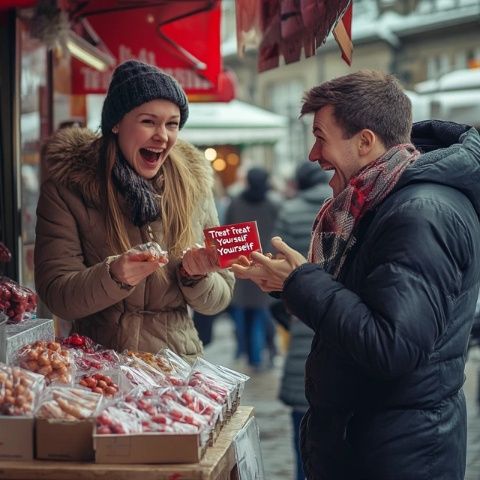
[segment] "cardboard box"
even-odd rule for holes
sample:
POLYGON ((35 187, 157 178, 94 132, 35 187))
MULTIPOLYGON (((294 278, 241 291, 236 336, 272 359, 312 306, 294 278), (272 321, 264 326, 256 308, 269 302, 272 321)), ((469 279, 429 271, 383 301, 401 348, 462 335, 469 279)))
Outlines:
POLYGON ((14 461, 33 460, 34 444, 34 417, 18 417, 0 416, 0 460, 10 460, 14 461))
POLYGON ((48 460, 85 461, 91 461, 94 459, 93 438, 92 433, 96 422, 92 419, 80 421, 71 421, 48 419, 36 419, 36 458, 48 460))
POLYGON ((198 463, 205 451, 200 446, 200 434, 173 434, 145 433, 143 434, 113 435, 94 435, 95 463, 130 463, 134 464, 141 463, 151 463, 155 464, 168 463, 198 463))

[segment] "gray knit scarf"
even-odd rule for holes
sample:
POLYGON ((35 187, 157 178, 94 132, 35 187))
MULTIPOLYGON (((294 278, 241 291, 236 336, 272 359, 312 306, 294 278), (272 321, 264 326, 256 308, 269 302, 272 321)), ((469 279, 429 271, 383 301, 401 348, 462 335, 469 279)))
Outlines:
POLYGON ((159 196, 151 183, 138 175, 125 159, 123 155, 119 153, 113 169, 113 179, 116 186, 119 191, 125 198, 130 209, 131 219, 134 225, 140 227, 158 219, 160 215, 159 196))

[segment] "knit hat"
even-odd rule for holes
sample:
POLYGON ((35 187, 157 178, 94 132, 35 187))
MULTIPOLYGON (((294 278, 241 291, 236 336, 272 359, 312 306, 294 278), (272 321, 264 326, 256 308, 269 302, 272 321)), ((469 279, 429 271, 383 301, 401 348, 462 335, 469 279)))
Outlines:
POLYGON ((103 106, 101 124, 102 133, 106 134, 131 110, 147 102, 157 99, 162 99, 170 101, 178 106, 180 110, 180 119, 179 128, 183 127, 188 117, 188 103, 187 98, 180 84, 171 76, 162 72, 158 67, 133 60, 128 60, 117 67, 113 74, 103 106))
POLYGON ((298 166, 295 172, 295 179, 299 190, 305 190, 310 188, 318 184, 323 183, 328 183, 330 176, 329 174, 320 168, 318 164, 310 161, 305 161, 298 166))

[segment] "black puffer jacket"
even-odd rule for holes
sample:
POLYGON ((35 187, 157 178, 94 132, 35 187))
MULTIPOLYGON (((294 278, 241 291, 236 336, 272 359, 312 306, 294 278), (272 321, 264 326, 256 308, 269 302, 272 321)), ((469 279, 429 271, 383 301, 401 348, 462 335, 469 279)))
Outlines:
MULTIPOLYGON (((476 130, 470 129, 455 146, 423 154, 403 175, 395 190, 377 209, 362 220, 356 230, 357 248, 349 255, 338 282, 314 264, 305 264, 295 270, 285 283, 283 295, 289 310, 316 331, 306 369, 306 393, 310 408, 302 425, 302 450, 308 480, 428 480, 460 480, 464 478, 466 441, 466 416, 463 390, 466 348, 473 317, 480 279, 480 138, 476 130)), ((429 136, 436 132, 426 126, 429 136)))

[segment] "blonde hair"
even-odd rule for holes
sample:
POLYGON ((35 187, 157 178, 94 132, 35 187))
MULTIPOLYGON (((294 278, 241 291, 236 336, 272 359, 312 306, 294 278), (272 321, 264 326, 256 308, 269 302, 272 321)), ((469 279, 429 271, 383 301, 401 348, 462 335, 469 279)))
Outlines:
MULTIPOLYGON (((154 184, 160 196, 160 207, 163 230, 163 240, 160 247, 168 251, 169 256, 179 258, 184 250, 195 242, 195 233, 192 221, 195 207, 198 203, 198 189, 195 185, 197 179, 192 175, 186 164, 175 152, 171 151, 154 180, 154 184)), ((118 192, 113 182, 112 171, 118 155, 118 145, 115 135, 108 133, 99 139, 100 149, 99 174, 105 187, 101 192, 104 197, 106 234, 107 245, 111 248, 113 254, 120 254, 132 247, 125 225, 124 218, 118 199, 118 192)))

